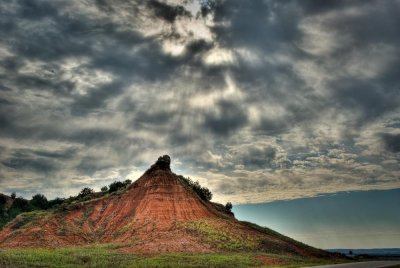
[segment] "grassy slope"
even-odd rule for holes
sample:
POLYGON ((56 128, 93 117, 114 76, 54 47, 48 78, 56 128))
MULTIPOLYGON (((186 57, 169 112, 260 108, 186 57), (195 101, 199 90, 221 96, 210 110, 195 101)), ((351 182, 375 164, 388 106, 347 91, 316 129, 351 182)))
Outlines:
POLYGON ((152 256, 141 256, 132 254, 124 253, 118 250, 121 246, 113 245, 91 245, 93 246, 50 249, 0 250, 0 267, 80 267, 264 267, 303 267, 307 265, 318 265, 328 263, 328 261, 307 259, 288 255, 282 255, 259 253, 223 253, 201 254, 164 254, 152 256))
POLYGON ((273 230, 266 227, 262 227, 256 224, 250 222, 244 221, 240 221, 241 223, 257 230, 263 233, 274 236, 280 239, 281 240, 297 246, 298 247, 304 250, 322 258, 340 258, 344 257, 339 254, 335 254, 316 248, 312 247, 308 245, 293 239, 273 230))

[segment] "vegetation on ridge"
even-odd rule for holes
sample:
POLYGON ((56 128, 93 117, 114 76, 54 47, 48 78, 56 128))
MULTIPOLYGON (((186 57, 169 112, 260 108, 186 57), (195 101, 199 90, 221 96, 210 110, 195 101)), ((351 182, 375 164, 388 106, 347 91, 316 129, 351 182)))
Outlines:
POLYGON ((57 198, 49 200, 42 194, 35 194, 30 201, 21 197, 16 197, 16 193, 12 193, 10 197, 0 194, 0 230, 9 222, 22 213, 40 210, 45 210, 54 209, 62 207, 66 207, 76 202, 81 202, 100 197, 127 187, 131 184, 131 180, 122 181, 114 181, 108 186, 102 187, 102 192, 95 192, 92 188, 86 187, 81 190, 77 196, 71 196, 68 198, 57 198))
POLYGON ((189 178, 183 177, 185 176, 178 175, 178 177, 181 181, 192 189, 202 200, 206 201, 210 201, 212 198, 212 194, 210 190, 208 188, 204 187, 201 186, 198 181, 195 181, 195 182, 188 177, 189 178))

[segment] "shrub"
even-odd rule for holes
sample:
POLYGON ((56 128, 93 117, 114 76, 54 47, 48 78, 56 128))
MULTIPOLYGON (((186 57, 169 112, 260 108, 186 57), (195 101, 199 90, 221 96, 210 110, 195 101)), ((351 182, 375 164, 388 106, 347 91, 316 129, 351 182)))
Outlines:
POLYGON ((49 200, 48 205, 49 208, 52 208, 57 206, 60 205, 65 202, 65 199, 63 198, 58 198, 58 197, 52 200, 49 200))
POLYGON ((181 181, 187 185, 202 199, 206 201, 210 201, 212 198, 212 194, 210 190, 208 188, 204 187, 201 186, 198 181, 194 182, 189 178, 186 178, 182 176, 178 176, 181 181))
POLYGON ((11 197, 12 199, 16 199, 16 193, 14 191, 12 194, 11 192, 11 197))
POLYGON ((107 186, 103 186, 102 188, 101 186, 101 192, 107 192, 108 191, 108 187, 107 186))
POLYGON ((227 202, 225 206, 225 209, 230 212, 231 212, 233 206, 231 202, 227 202))
POLYGON ((125 185, 123 182, 117 181, 115 181, 109 185, 109 191, 110 193, 113 192, 117 191, 122 188, 126 186, 125 185))
POLYGON ((47 209, 48 207, 48 201, 46 197, 42 194, 37 194, 33 196, 30 202, 30 203, 34 208, 41 209, 47 209))
POLYGON ((7 200, 6 196, 5 196, 1 194, 0 195, 0 210, 1 212, 4 208, 5 210, 5 206, 7 202, 7 200))
POLYGON ((118 191, 118 190, 126 187, 130 185, 132 182, 132 181, 128 179, 123 182, 119 181, 115 181, 109 185, 109 190, 110 194, 112 192, 118 191))
POLYGON ((85 189, 84 187, 78 195, 78 198, 81 198, 89 196, 93 194, 94 192, 94 190, 88 187, 85 187, 85 189))
POLYGON ((123 182, 125 186, 129 186, 132 182, 132 181, 128 179, 123 182))
POLYGON ((14 203, 13 201, 11 208, 9 209, 18 209, 24 211, 28 211, 30 210, 29 201, 21 197, 17 197, 19 198, 15 198, 14 203))

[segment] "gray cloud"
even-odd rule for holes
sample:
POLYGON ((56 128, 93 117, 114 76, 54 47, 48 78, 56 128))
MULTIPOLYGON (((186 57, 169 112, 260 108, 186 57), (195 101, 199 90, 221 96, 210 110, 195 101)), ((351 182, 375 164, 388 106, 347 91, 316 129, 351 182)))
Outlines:
POLYGON ((276 152, 275 148, 271 147, 260 148, 258 147, 251 147, 253 148, 249 148, 249 150, 245 152, 243 156, 239 157, 242 159, 243 164, 247 167, 253 167, 255 166, 259 168, 268 167, 270 163, 274 160, 276 156, 276 152))
POLYGON ((2 165, 15 170, 25 170, 48 174, 57 170, 58 166, 50 160, 42 157, 37 157, 26 154, 26 153, 17 152, 12 155, 12 157, 3 161, 2 160, 2 165))
POLYGON ((399 1, 248 1, 199 1, 200 9, 188 1, 102 1, 16 1, 0 2, 0 144, 1 152, 0 191, 9 192, 15 190, 27 196, 39 190, 50 196, 74 194, 83 186, 99 187, 116 179, 135 179, 161 154, 172 154, 177 172, 192 176, 211 188, 216 198, 224 201, 251 202, 316 195, 325 192, 393 188, 400 187, 398 164, 399 160, 399 54, 399 1))
POLYGON ((395 153, 399 153, 400 151, 400 134, 395 135, 391 134, 382 134, 382 138, 386 149, 391 152, 395 153))
POLYGON ((233 131, 236 130, 246 124, 247 120, 247 116, 244 110, 237 104, 230 102, 224 101, 220 101, 217 105, 216 109, 212 112, 205 115, 204 125, 205 129, 209 130, 216 134, 224 135, 228 134, 233 131))
POLYGON ((177 16, 191 16, 191 13, 184 8, 183 6, 179 5, 175 6, 169 5, 165 3, 154 0, 149 0, 151 1, 147 1, 147 5, 153 10, 156 16, 161 18, 170 23, 172 23, 176 20, 177 16))

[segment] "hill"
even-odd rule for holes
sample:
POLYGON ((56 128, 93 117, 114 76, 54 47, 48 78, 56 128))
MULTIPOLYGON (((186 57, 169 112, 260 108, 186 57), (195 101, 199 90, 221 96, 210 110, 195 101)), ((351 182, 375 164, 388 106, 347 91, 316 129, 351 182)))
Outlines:
POLYGON ((122 190, 103 196, 83 202, 77 202, 48 211, 37 211, 20 214, 0 231, 0 248, 6 249, 15 248, 55 248, 96 244, 116 244, 120 245, 119 251, 141 253, 192 252, 201 253, 228 252, 263 252, 319 258, 335 258, 337 255, 311 247, 284 236, 267 228, 263 228, 251 223, 236 220, 233 215, 222 206, 202 199, 182 177, 173 173, 170 168, 170 160, 169 156, 162 156, 139 179, 122 190))
POLYGON ((328 251, 333 252, 335 252, 343 254, 355 256, 357 255, 361 255, 375 257, 400 257, 400 248, 374 248, 370 249, 328 249, 328 251))

